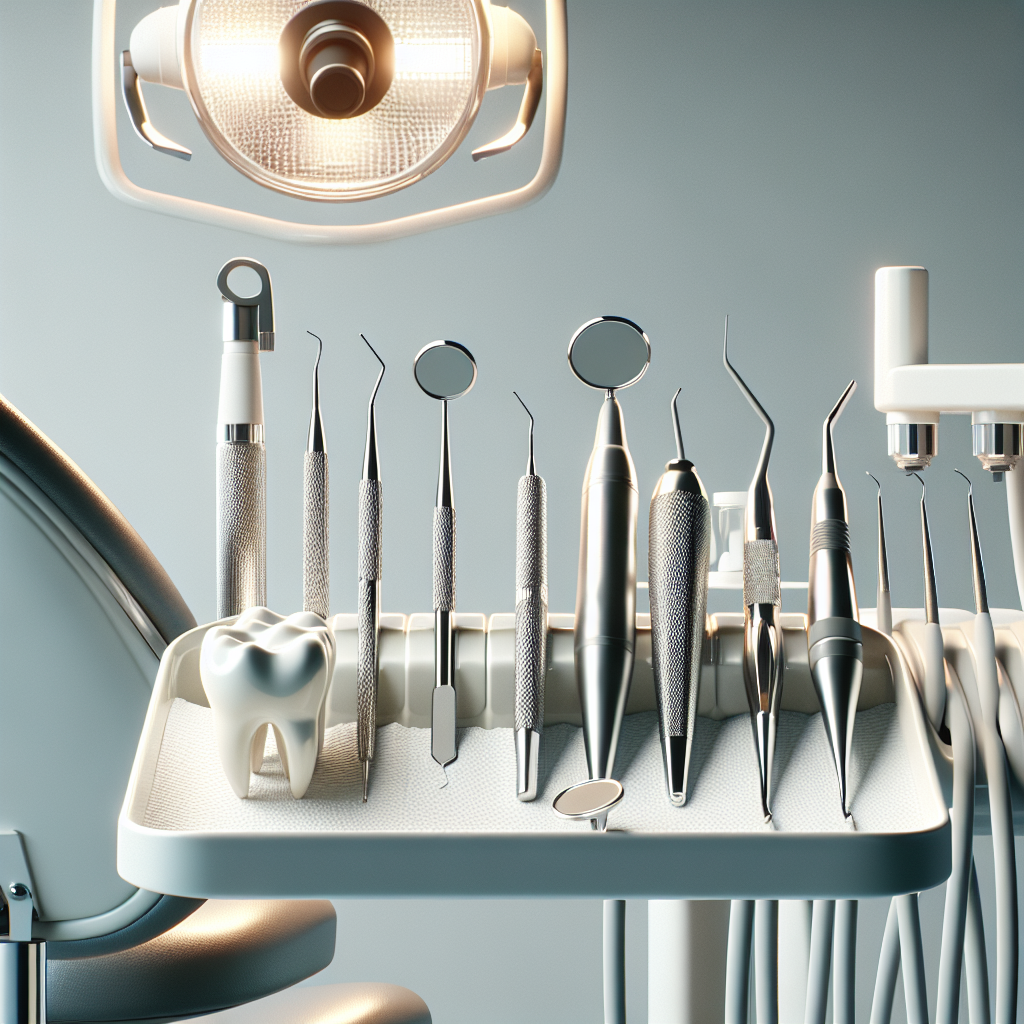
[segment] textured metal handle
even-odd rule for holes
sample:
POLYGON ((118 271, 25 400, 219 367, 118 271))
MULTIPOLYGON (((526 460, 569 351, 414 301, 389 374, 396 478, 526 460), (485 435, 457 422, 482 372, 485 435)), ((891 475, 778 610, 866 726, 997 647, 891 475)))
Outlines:
POLYGON ((263 443, 243 442, 222 442, 217 445, 216 468, 216 506, 217 616, 222 618, 240 613, 248 608, 266 605, 266 450, 263 443))
POLYGON ((649 527, 649 586, 653 672, 661 727, 665 736, 686 736, 692 728, 697 713, 702 649, 706 626, 705 620, 710 552, 711 521, 708 501, 701 495, 680 490, 658 495, 651 503, 649 527))
POLYGON ((454 507, 435 507, 433 525, 433 606, 435 611, 454 611, 456 591, 456 521, 454 507))
POLYGON ((315 613, 325 619, 329 616, 330 597, 329 592, 330 578, 329 569, 329 469, 327 452, 306 451, 304 455, 303 465, 304 487, 303 542, 303 610, 315 613))
POLYGON ((547 645, 547 540, 546 489, 544 479, 529 473, 521 478, 518 485, 517 508, 515 659, 514 718, 516 728, 542 732, 543 724, 547 645))
POLYGON ((744 547, 743 598, 745 606, 760 604, 781 607, 781 581, 778 547, 774 540, 765 539, 745 542, 744 547))
POLYGON ((359 761, 364 762, 372 760, 375 755, 376 717, 378 689, 379 601, 382 558, 382 486, 379 480, 363 479, 359 486, 358 525, 357 659, 356 672, 357 745, 359 761))

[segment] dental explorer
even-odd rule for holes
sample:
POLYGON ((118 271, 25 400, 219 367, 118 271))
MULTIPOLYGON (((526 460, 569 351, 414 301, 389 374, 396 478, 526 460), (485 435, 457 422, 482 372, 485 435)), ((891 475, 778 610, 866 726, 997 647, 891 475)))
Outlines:
POLYGON ((582 817, 585 800, 594 797, 594 814, 588 815, 595 829, 606 825, 607 810, 623 798, 620 784, 597 786, 595 781, 611 779, 616 750, 633 671, 636 633, 636 544, 638 497, 635 467, 627 444, 622 411, 614 393, 640 380, 650 363, 650 343, 638 325, 621 317, 605 316, 587 322, 571 337, 568 353, 570 369, 584 384, 605 393, 582 489, 580 548, 574 631, 574 660, 589 778, 557 796, 554 805, 557 813, 570 806, 576 808, 575 817, 582 817))
POLYGON ((216 460, 216 520, 217 618, 224 618, 266 603, 266 457, 262 392, 259 351, 274 351, 274 316, 270 274, 262 264, 246 257, 229 260, 219 271, 217 282, 223 301, 223 346, 219 397, 216 460), (262 285, 257 296, 239 297, 228 285, 229 274, 242 266, 257 273, 262 285))
POLYGON ((878 490, 877 505, 878 558, 876 604, 876 630, 888 636, 892 635, 892 621, 891 598, 888 573, 882 499, 880 481, 869 472, 865 473, 875 482, 878 490))
POLYGON ((863 644, 853 572, 846 496, 836 470, 833 441, 833 427, 857 387, 856 381, 851 381, 823 423, 822 472, 812 498, 808 604, 808 662, 822 714, 822 719, 832 752, 839 785, 840 802, 844 817, 849 818, 848 795, 848 777, 856 712, 863 676, 863 644))
POLYGON ((379 666, 380 597, 382 570, 382 494, 375 417, 375 399, 385 371, 385 364, 364 335, 360 336, 382 367, 368 402, 367 427, 362 474, 359 485, 358 520, 357 647, 356 682, 357 729, 357 751, 363 774, 363 802, 367 802, 370 765, 375 755, 376 720, 379 666))
POLYGON ((303 611, 313 612, 326 620, 329 615, 329 467, 320 403, 319 382, 319 368, 323 346, 320 337, 307 330, 318 342, 318 350, 313 372, 312 409, 306 449, 303 460, 303 611))
POLYGON ((547 509, 545 480, 536 473, 534 454, 534 418, 519 395, 513 392, 529 417, 529 453, 526 474, 519 479, 517 499, 514 716, 514 738, 517 767, 516 794, 520 801, 533 801, 537 795, 540 740, 543 728, 547 643, 547 509))
POLYGON ((766 475, 774 438, 774 423, 728 360, 728 320, 726 316, 723 364, 766 427, 762 449, 748 493, 744 517, 744 559, 743 582, 744 624, 744 675, 758 761, 762 809, 766 822, 771 820, 771 778, 784 667, 783 635, 780 623, 781 605, 781 578, 772 492, 766 475))
POLYGON ((454 615, 456 583, 456 527, 449 436, 448 402, 469 392, 477 379, 477 367, 472 355, 465 346, 451 340, 438 340, 423 347, 414 359, 414 376, 420 388, 429 396, 441 402, 441 447, 438 485, 433 524, 433 603, 435 615, 435 687, 432 694, 431 723, 431 755, 444 768, 457 758, 456 728, 457 706, 455 683, 454 615))
MULTIPOLYGON (((994 1021, 1016 1020, 1018 981, 1018 904, 1014 830, 1008 766, 998 724, 1000 696, 994 632, 987 596, 987 586, 971 485, 968 493, 968 515, 971 540, 973 582, 976 610, 973 627, 973 656, 978 698, 982 713, 980 723, 975 722, 987 781, 995 873, 996 935, 996 975, 994 1021)), ((970 478, 956 470, 970 485, 970 478)))
POLYGON ((651 617, 652 662, 667 787, 670 802, 679 807, 685 804, 688 791, 688 771, 698 703, 702 650, 705 635, 711 528, 710 506, 705 488, 692 464, 685 456, 677 405, 681 387, 669 402, 677 449, 676 458, 668 463, 655 488, 650 507, 649 532, 649 589, 651 617))
POLYGON ((939 618, 939 610, 932 548, 926 504, 926 484, 916 471, 906 475, 916 477, 922 487, 920 511, 922 535, 924 582, 924 603, 926 624, 923 639, 924 680, 922 694, 927 717, 937 731, 940 727, 943 719, 946 695, 943 644, 939 618))

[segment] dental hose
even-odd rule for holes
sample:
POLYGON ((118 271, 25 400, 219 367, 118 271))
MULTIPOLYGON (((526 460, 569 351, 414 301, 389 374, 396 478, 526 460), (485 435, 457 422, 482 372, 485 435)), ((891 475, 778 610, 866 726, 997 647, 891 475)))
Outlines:
POLYGON ((813 905, 807 991, 805 1006, 805 1024, 825 1024, 829 979, 830 962, 831 961, 836 902, 832 900, 815 900, 813 905))
POLYGON ((752 934, 754 919, 754 900, 732 900, 730 907, 726 969, 725 1003, 724 1024, 748 1024, 749 984, 752 934))

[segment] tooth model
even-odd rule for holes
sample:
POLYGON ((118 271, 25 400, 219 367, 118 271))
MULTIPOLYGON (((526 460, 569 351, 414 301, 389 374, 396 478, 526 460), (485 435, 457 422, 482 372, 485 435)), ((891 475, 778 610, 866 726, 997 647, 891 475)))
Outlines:
POLYGON ((808 659, 814 685, 822 711, 822 719, 832 750, 839 786, 840 803, 844 816, 849 817, 847 785, 856 711, 863 675, 863 644, 853 574, 846 497, 836 471, 831 429, 857 387, 852 380, 824 422, 823 433, 822 473, 813 495, 810 546, 808 611, 808 659))
POLYGON ((200 659, 200 675, 213 714, 216 739, 221 762, 232 789, 241 799, 248 796, 251 771, 260 770, 268 725, 274 728, 277 745, 293 796, 300 800, 308 788, 323 743, 326 699, 335 661, 335 641, 332 631, 318 615, 306 611, 283 618, 262 606, 245 611, 232 625, 214 626, 203 638, 200 659))
POLYGON ((710 554, 711 518, 706 491, 692 464, 685 457, 676 403, 681 388, 674 396, 671 405, 678 457, 667 464, 651 500, 649 526, 649 585, 651 616, 652 661, 669 801, 681 807, 687 800, 689 762, 698 703, 702 647, 704 640, 710 554))

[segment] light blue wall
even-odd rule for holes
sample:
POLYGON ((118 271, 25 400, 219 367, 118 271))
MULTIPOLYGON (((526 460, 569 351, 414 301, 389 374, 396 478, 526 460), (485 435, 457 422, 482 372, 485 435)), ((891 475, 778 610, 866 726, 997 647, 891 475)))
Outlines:
MULTIPOLYGON (((355 510, 365 402, 375 369, 355 337, 364 330, 390 363, 377 407, 385 482, 385 608, 409 612, 430 608, 430 509, 436 477, 437 407, 416 391, 409 370, 413 352, 433 337, 452 337, 471 346, 481 367, 478 387, 451 409, 459 532, 459 607, 489 613, 513 608, 514 489, 525 461, 525 422, 510 392, 517 388, 537 415, 538 466, 549 485, 552 610, 571 610, 574 597, 579 492, 598 400, 569 376, 564 354, 569 335, 583 320, 608 311, 637 319, 653 340, 652 370, 622 399, 643 493, 650 490, 672 449, 667 398, 681 384, 686 444, 709 490, 745 489, 759 449, 759 425, 720 366, 721 320, 731 313, 735 361, 777 422, 772 474, 784 577, 805 577, 810 494, 818 475, 821 420, 850 376, 862 385, 836 431, 840 469, 847 487, 862 603, 874 604, 873 488, 862 473, 870 468, 885 484, 894 604, 920 605, 922 593, 916 486, 886 463, 884 420, 871 403, 872 272, 881 264, 922 264, 931 270, 932 357, 936 361, 1019 361, 1023 347, 1024 14, 1020 3, 579 2, 570 4, 570 110, 563 172, 549 197, 517 214, 386 245, 346 250, 296 248, 130 210, 106 194, 93 166, 89 88, 91 4, 48 1, 0 7, 0 390, 70 454, 123 511, 161 559, 200 620, 213 616, 213 438, 220 345, 216 271, 228 257, 252 254, 271 268, 277 298, 278 350, 264 359, 270 477, 269 593, 272 606, 289 611, 300 602, 301 455, 308 416, 311 329, 326 337, 322 390, 332 459, 333 608, 354 609, 355 510)), ((379 956, 381 978, 399 960, 444 1022, 595 1019, 599 1013, 598 906, 575 904, 372 904, 353 909, 384 951, 344 934, 333 976, 367 975, 367 958, 379 956), (523 968, 531 922, 540 935, 537 967, 523 968), (451 953, 438 953, 452 925, 460 929, 451 953)), ((940 458, 927 477, 942 604, 969 607, 970 579, 963 490, 952 466, 974 473, 993 605, 1019 606, 1012 575, 1003 489, 986 481, 970 454, 967 420, 943 421, 940 458)), ((121 130, 125 167, 141 183, 299 218, 368 217, 374 210, 336 211, 267 195, 235 176, 204 141, 182 95, 149 89, 151 113, 162 130, 197 151, 191 165, 159 157, 121 130)), ((465 150, 418 189, 379 204, 384 214, 520 183, 532 173, 539 137, 506 157, 473 166, 465 150)), ((498 135, 514 114, 516 95, 490 95, 469 144, 498 135)), ((636 908, 631 981, 634 1020, 644 1017, 642 909, 636 908)), ((119 44, 152 2, 123 3, 119 44)), ((539 24, 542 6, 531 0, 520 8, 539 24)))

